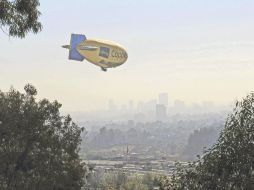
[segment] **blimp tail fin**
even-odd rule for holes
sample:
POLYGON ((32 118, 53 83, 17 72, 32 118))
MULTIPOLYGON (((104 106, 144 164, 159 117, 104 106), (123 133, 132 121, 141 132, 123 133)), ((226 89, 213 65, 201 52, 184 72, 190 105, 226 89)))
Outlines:
POLYGON ((76 34, 72 34, 71 37, 70 47, 69 54, 69 59, 72 60, 82 61, 86 58, 84 56, 80 55, 76 48, 78 44, 79 45, 82 41, 86 40, 86 36, 84 35, 76 34))

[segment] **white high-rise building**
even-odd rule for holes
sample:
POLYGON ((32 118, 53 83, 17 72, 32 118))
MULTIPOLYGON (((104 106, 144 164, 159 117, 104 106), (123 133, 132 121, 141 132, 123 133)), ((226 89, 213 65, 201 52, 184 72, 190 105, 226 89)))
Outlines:
POLYGON ((167 109, 168 105, 168 93, 162 93, 160 94, 159 95, 159 99, 158 104, 161 104, 164 105, 167 109))
POLYGON ((129 103, 129 111, 133 111, 134 109, 134 105, 133 100, 130 100, 129 103))
POLYGON ((109 100, 108 103, 108 110, 111 111, 116 111, 116 106, 113 101, 114 100, 109 100))
POLYGON ((161 104, 157 104, 156 107, 156 120, 159 121, 166 121, 167 119, 167 110, 165 105, 161 104))

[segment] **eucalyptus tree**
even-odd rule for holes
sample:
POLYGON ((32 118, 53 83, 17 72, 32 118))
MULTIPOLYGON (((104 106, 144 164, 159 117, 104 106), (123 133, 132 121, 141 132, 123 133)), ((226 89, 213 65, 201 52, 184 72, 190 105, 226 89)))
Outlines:
POLYGON ((83 129, 79 127, 74 123, 69 115, 63 117, 59 111, 61 104, 56 101, 52 102, 46 99, 37 101, 36 97, 37 91, 31 84, 25 86, 25 93, 22 93, 12 88, 7 92, 0 92, 0 189, 7 190, 25 189, 28 190, 68 190, 80 190, 84 182, 84 177, 86 169, 83 164, 79 156, 79 146, 81 142, 80 135, 83 129))

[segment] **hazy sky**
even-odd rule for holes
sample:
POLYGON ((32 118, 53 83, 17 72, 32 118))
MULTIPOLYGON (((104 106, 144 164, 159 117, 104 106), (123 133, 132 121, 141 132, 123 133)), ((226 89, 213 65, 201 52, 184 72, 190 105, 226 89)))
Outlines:
POLYGON ((88 110, 100 109, 106 107, 109 99, 113 99, 117 103, 121 104, 130 100, 147 100, 155 98, 159 92, 168 92, 171 100, 179 99, 189 102, 212 101, 220 103, 227 103, 237 98, 241 98, 254 89, 254 0, 129 0, 71 0, 59 0, 55 1, 49 0, 41 0, 40 10, 42 14, 40 19, 44 27, 42 32, 37 35, 30 34, 23 40, 8 37, 0 31, 1 50, 0 57, 0 89, 6 91, 11 85, 21 90, 26 83, 33 83, 39 92, 39 97, 46 97, 52 100, 56 99, 63 103, 63 111, 88 110), (71 33, 83 33, 89 38, 96 38, 107 39, 118 42, 128 50, 129 58, 125 64, 117 68, 103 72, 97 67, 87 62, 77 62, 68 60, 68 52, 60 46, 69 43, 71 33))

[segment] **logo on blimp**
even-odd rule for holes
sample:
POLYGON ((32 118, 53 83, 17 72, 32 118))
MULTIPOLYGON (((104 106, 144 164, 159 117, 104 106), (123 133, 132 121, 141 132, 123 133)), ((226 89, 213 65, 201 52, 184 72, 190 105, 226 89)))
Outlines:
POLYGON ((110 57, 109 56, 110 49, 106 47, 100 47, 99 57, 100 56, 106 58, 110 57))

